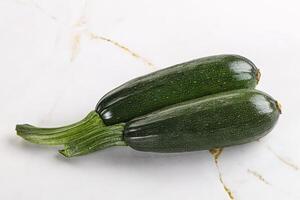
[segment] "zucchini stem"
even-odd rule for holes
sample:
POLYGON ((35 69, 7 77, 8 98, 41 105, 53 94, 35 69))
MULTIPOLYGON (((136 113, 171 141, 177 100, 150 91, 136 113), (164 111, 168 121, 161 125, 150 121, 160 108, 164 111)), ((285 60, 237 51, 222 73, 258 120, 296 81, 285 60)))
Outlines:
POLYGON ((126 146, 126 144, 123 140, 123 135, 124 125, 123 123, 110 126, 105 125, 100 117, 96 111, 92 111, 82 120, 73 124, 66 126, 55 128, 41 128, 37 127, 27 124, 17 125, 16 127, 17 135, 28 141, 32 143, 47 145, 64 145, 64 149, 59 151, 63 156, 69 157, 81 155, 93 152, 102 149, 113 146, 126 146))

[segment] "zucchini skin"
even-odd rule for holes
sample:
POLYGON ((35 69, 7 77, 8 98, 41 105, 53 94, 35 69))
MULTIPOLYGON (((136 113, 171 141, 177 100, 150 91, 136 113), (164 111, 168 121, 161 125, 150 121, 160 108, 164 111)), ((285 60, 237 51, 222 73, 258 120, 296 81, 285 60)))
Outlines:
POLYGON ((251 89, 245 89, 241 90, 237 90, 216 94, 192 100, 164 108, 155 112, 134 119, 126 123, 124 131, 124 139, 127 144, 134 149, 141 151, 160 152, 180 152, 211 149, 246 143, 256 140, 262 137, 272 130, 278 119, 281 111, 278 103, 270 96, 262 92, 251 89))
POLYGON ((253 63, 248 59, 238 55, 218 55, 198 59, 183 63, 157 71, 141 77, 132 80, 107 93, 98 103, 95 110, 99 114, 106 125, 111 125, 122 122, 126 122, 136 117, 141 116, 170 105, 212 94, 232 90, 246 88, 254 88, 259 80, 259 71, 253 63))

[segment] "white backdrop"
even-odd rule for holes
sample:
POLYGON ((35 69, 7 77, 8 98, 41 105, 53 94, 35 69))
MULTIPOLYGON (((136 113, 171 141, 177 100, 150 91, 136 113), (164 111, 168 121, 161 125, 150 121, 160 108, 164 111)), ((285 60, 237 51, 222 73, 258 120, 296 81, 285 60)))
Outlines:
POLYGON ((42 147, 28 143, 15 135, 15 123, 29 123, 40 126, 55 126, 67 124, 81 119, 94 107, 101 96, 118 85, 130 79, 170 65, 209 55, 228 53, 240 54, 249 58, 261 69, 262 77, 258 88, 267 92, 280 101, 283 107, 283 113, 273 132, 259 142, 224 149, 219 159, 219 168, 224 183, 232 193, 232 198, 244 200, 283 199, 300 200, 300 143, 299 92, 300 25, 300 6, 299 1, 254 0, 250 1, 234 0, 221 1, 213 0, 208 1, 190 0, 183 1, 109 0, 63 0, 0 0, 0 92, 0 199, 30 200, 77 199, 113 199, 150 199, 201 199, 220 200, 230 198, 219 179, 219 175, 212 156, 206 151, 177 154, 163 154, 141 153, 125 147, 116 147, 82 157, 66 160, 55 152, 59 148, 42 147))

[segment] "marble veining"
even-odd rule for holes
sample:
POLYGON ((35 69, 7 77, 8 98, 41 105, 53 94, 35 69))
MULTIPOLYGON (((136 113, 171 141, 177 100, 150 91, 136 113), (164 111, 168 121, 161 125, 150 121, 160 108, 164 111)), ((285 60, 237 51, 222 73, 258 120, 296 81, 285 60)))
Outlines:
POLYGON ((133 199, 196 199, 200 198, 216 200, 278 199, 299 200, 300 196, 299 188, 300 182, 299 136, 298 132, 300 121, 297 114, 300 110, 298 104, 300 99, 295 88, 299 83, 298 79, 299 69, 296 62, 300 51, 299 38, 300 29, 294 26, 299 18, 299 5, 294 1, 272 3, 271 7, 267 4, 257 0, 250 3, 224 2, 209 2, 205 5, 195 0, 176 2, 169 0, 162 2, 134 1, 112 1, 80 0, 69 1, 15 0, 0 3, 0 9, 4 19, 0 23, 3 37, 0 37, 2 59, 0 61, 2 71, 0 81, 2 95, 0 101, 1 105, 5 105, 1 110, 0 154, 2 162, 0 166, 0 199, 52 199, 67 198, 78 199, 87 198, 92 200, 101 198, 112 199, 128 198, 133 199), (80 119, 98 99, 99 95, 134 77, 171 65, 194 58, 221 53, 236 53, 248 56, 261 68, 262 79, 258 86, 282 99, 283 113, 275 129, 266 138, 250 144, 229 148, 212 150, 208 152, 192 152, 184 154, 156 154, 140 153, 125 147, 116 148, 84 157, 67 160, 52 154, 53 150, 40 148, 23 141, 14 135, 14 125, 20 122, 32 122, 38 124, 63 124, 67 121, 80 119), (247 6, 251 9, 259 8, 253 17, 242 10, 247 6), (97 49, 104 53, 97 58, 93 44, 97 45, 97 49), (101 63, 100 68, 94 67, 101 63))

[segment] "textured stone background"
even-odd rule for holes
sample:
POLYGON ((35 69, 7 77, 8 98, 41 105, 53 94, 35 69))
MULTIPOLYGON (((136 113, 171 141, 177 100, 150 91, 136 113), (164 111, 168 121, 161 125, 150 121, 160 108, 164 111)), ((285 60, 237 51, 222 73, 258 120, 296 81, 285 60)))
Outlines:
POLYGON ((299 1, 288 0, 284 1, 265 0, 239 1, 235 0, 219 1, 215 0, 207 1, 192 0, 180 1, 171 0, 157 1, 133 0, 120 1, 116 0, 0 0, 0 7, 0 132, 0 199, 32 200, 75 199, 99 200, 140 199, 154 200, 165 199, 193 199, 214 200, 226 199, 246 200, 283 199, 296 200, 300 199, 300 150, 299 65, 300 50, 299 1), (55 126, 74 122, 84 117, 96 104, 99 98, 113 88, 130 79, 170 65, 196 58, 220 53, 234 53, 243 55, 251 59, 261 69, 262 77, 258 88, 267 92, 280 101, 283 107, 283 114, 273 132, 258 142, 224 149, 222 153, 212 152, 218 159, 216 163, 212 154, 207 151, 178 154, 157 154, 137 152, 129 148, 119 147, 68 160, 58 155, 54 148, 41 148, 37 145, 30 144, 15 136, 14 125, 25 122, 41 126, 55 126))

